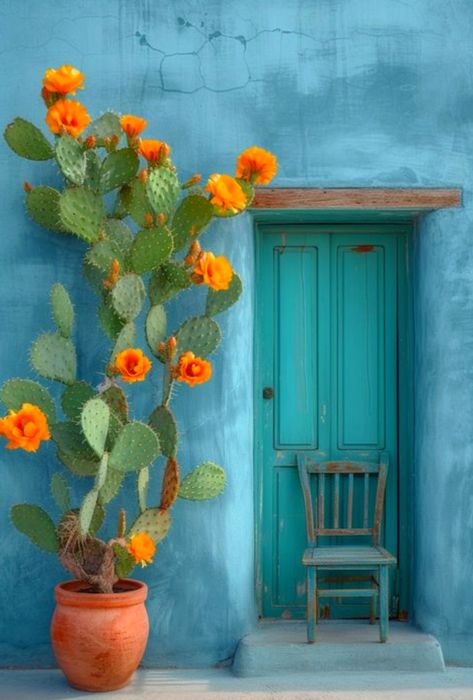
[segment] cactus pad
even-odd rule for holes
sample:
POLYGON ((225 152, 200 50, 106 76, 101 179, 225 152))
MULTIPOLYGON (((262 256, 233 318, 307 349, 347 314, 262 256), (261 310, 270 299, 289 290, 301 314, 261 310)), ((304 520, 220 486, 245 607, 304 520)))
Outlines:
POLYGON ((179 465, 176 459, 172 458, 168 458, 163 478, 161 496, 160 508, 167 509, 172 507, 178 495, 179 489, 179 465))
POLYGON ((104 222, 104 230, 107 238, 118 246, 123 254, 128 250, 134 238, 130 229, 121 219, 109 218, 104 222))
POLYGON ((175 170, 171 168, 162 167, 150 169, 146 185, 146 189, 149 201, 156 214, 163 213, 168 219, 174 210, 180 193, 180 185, 175 170))
POLYGON ((101 197, 86 187, 73 187, 65 190, 61 195, 59 201, 59 208, 61 220, 64 226, 67 230, 72 232, 87 242, 92 243, 98 240, 105 216, 105 208, 101 197))
POLYGON ((169 300, 181 291, 191 285, 191 281, 189 275, 182 264, 174 262, 167 262, 152 273, 149 288, 149 295, 152 304, 159 304, 169 300))
POLYGON ((88 187, 95 192, 99 191, 100 183, 100 175, 101 161, 97 154, 94 150, 88 150, 85 152, 86 164, 86 172, 85 181, 88 187))
POLYGON ((110 466, 114 469, 121 471, 137 471, 150 465, 160 453, 158 438, 152 429, 148 426, 142 423, 136 422, 130 422, 124 426, 116 440, 110 455, 110 466))
POLYGON ((100 174, 100 189, 102 193, 106 193, 124 185, 134 178, 139 164, 138 157, 134 149, 129 148, 125 148, 110 153, 102 162, 100 174))
POLYGON ((36 372, 46 378, 59 381, 66 384, 71 384, 75 381, 76 375, 76 352, 74 346, 70 340, 57 333, 44 333, 35 340, 31 348, 30 356, 32 364, 36 372))
POLYGON ((4 132, 5 139, 12 150, 18 155, 24 158, 32 160, 48 160, 52 158, 54 154, 52 146, 39 129, 31 123, 21 118, 17 117, 14 121, 7 126, 4 132))
POLYGON ((176 250, 189 246, 205 228, 211 221, 213 214, 213 207, 207 198, 197 194, 192 194, 182 200, 173 218, 172 227, 174 239, 174 245, 176 250))
POLYGON ((178 356, 187 351, 192 351, 196 356, 204 358, 215 351, 219 344, 221 339, 221 334, 218 324, 212 319, 206 316, 198 316, 191 318, 184 322, 175 335, 177 341, 176 354, 178 356))
POLYGON ((30 403, 39 407, 47 417, 48 424, 51 425, 56 422, 56 415, 54 402, 48 391, 38 383, 32 380, 15 378, 7 381, 0 390, 0 399, 8 410, 18 411, 24 403, 30 403))
POLYGON ((98 491, 94 488, 85 495, 80 508, 79 517, 80 531, 82 535, 86 535, 89 531, 98 501, 98 491))
POLYGON ((107 403, 113 413, 123 422, 128 422, 128 405, 126 396, 120 387, 113 385, 101 394, 101 398, 107 403))
POLYGON ((45 228, 58 232, 64 233, 66 230, 60 218, 59 204, 60 194, 56 189, 48 186, 38 186, 33 188, 26 194, 26 208, 31 218, 39 225, 45 228))
POLYGON ((135 325, 132 321, 124 325, 117 337, 114 348, 112 354, 112 362, 113 362, 117 354, 126 349, 134 346, 136 341, 136 330, 135 325))
POLYGON ((90 264, 89 264, 85 258, 82 268, 82 273, 84 277, 98 297, 103 299, 106 295, 105 290, 103 283, 106 277, 104 273, 97 268, 90 264))
POLYGON ((81 417, 81 421, 82 431, 89 445, 99 457, 102 457, 104 450, 110 423, 110 407, 100 398, 92 398, 87 401, 82 408, 81 417))
POLYGON ((111 306, 107 302, 103 302, 98 309, 98 316, 100 324, 107 337, 112 341, 116 341, 117 338, 124 325, 124 321, 119 317, 111 306))
POLYGON ((167 321, 165 309, 162 305, 153 305, 150 309, 147 315, 146 322, 146 336, 149 347, 151 351, 155 356, 159 357, 158 344, 165 339, 166 333, 167 321))
POLYGON ((234 304, 239 298, 242 292, 242 283, 240 277, 235 273, 234 273, 228 289, 224 290, 216 291, 209 287, 206 306, 206 314, 209 316, 213 316, 226 310, 234 304))
POLYGON ((159 227, 153 227, 139 232, 134 239, 131 249, 131 262, 132 268, 136 273, 141 274, 148 272, 156 268, 167 260, 171 254, 173 249, 173 239, 171 234, 167 229, 159 227))
POLYGON ((95 138, 97 146, 105 146, 105 139, 109 139, 114 136, 121 138, 122 134, 119 116, 112 112, 107 112, 92 122, 87 135, 93 136, 95 138))
POLYGON ((172 413, 166 406, 158 406, 151 414, 149 420, 149 424, 158 436, 162 454, 168 457, 175 457, 177 450, 177 441, 178 435, 176 422, 172 413))
POLYGON ((53 317, 60 333, 65 338, 69 338, 73 330, 74 318, 74 309, 68 293, 62 284, 57 283, 52 286, 50 296, 53 317))
POLYGON ((106 452, 102 457, 95 479, 94 485, 94 489, 100 491, 104 485, 106 480, 108 469, 108 455, 106 452))
POLYGON ((92 463, 89 468, 90 474, 95 474, 98 467, 97 457, 85 440, 80 426, 76 422, 70 421, 65 421, 54 424, 51 429, 52 437, 56 443, 60 452, 66 456, 70 455, 75 458, 85 460, 92 463))
POLYGON ((170 511, 158 508, 149 508, 139 515, 133 524, 128 533, 130 537, 143 531, 147 532, 157 545, 166 536, 172 523, 170 511))
POLYGON ((57 456, 60 462, 76 476, 83 477, 95 476, 99 466, 99 462, 91 460, 69 453, 62 452, 58 449, 57 456))
POLYGON ((51 477, 50 489, 51 493, 56 504, 63 514, 71 508, 70 497, 70 490, 67 482, 64 476, 57 472, 51 477))
POLYGON ((76 139, 67 134, 64 134, 58 138, 55 151, 58 164, 65 178, 71 183, 75 185, 79 185, 83 184, 86 174, 87 162, 83 147, 76 139))
POLYGON ((136 179, 121 189, 119 196, 119 202, 121 206, 133 219, 141 228, 146 225, 147 214, 152 213, 152 207, 147 194, 146 185, 140 179, 136 179))
POLYGON ((93 245, 86 255, 86 259, 88 263, 95 266, 108 275, 110 271, 113 260, 117 259, 120 264, 120 269, 123 269, 124 259, 121 251, 118 245, 114 241, 108 240, 100 240, 93 245))
POLYGON ((126 474, 123 472, 113 469, 108 466, 106 477, 103 485, 100 490, 100 499, 103 504, 106 504, 116 497, 121 487, 126 474))
POLYGON ((91 385, 84 381, 78 381, 66 387, 61 397, 61 406, 66 416, 73 421, 78 421, 81 415, 82 409, 85 403, 95 395, 95 391, 91 385))
POLYGON ((114 542, 112 547, 115 557, 115 570, 116 576, 120 579, 128 578, 136 565, 136 562, 132 555, 128 552, 127 548, 122 546, 119 542, 114 542))
POLYGON ((179 497, 188 500, 206 500, 211 499, 217 496, 223 491, 226 481, 226 476, 223 468, 211 462, 207 462, 197 467, 183 479, 179 491, 179 497))
POLYGON ((147 506, 147 498, 149 483, 149 468, 145 467, 139 471, 137 479, 137 486, 138 500, 140 511, 141 512, 145 511, 147 506))
POLYGON ((55 526, 51 519, 43 509, 35 505, 25 504, 18 504, 11 507, 11 516, 13 524, 20 532, 28 537, 35 545, 44 550, 53 553, 58 552, 59 548, 58 539, 55 526))
POLYGON ((113 308, 120 317, 127 321, 132 321, 140 313, 145 297, 145 288, 142 279, 137 274, 129 273, 119 278, 112 291, 111 296, 113 308))

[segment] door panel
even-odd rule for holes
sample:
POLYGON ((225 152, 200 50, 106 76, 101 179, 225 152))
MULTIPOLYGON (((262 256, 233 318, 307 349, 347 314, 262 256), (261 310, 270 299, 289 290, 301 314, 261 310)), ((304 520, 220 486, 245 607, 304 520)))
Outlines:
MULTIPOLYGON (((262 470, 261 543, 262 615, 269 617, 305 617, 305 571, 300 562, 306 540, 303 503, 296 468, 295 451, 308 450, 333 458, 367 458, 375 451, 387 449, 391 459, 384 522, 384 543, 395 555, 398 551, 397 466, 397 251, 401 233, 379 233, 379 226, 344 227, 272 226, 262 230, 259 252, 259 307, 260 329, 257 407, 261 412, 259 443, 262 470), (274 388, 274 398, 264 400, 261 393, 264 387, 274 388)), ((364 617, 368 615, 367 601, 329 600, 331 617, 364 617)), ((361 512, 362 504, 355 501, 354 514, 361 512)), ((395 597, 397 582, 393 577, 392 590, 395 597)), ((325 518, 332 516, 328 507, 325 518)))

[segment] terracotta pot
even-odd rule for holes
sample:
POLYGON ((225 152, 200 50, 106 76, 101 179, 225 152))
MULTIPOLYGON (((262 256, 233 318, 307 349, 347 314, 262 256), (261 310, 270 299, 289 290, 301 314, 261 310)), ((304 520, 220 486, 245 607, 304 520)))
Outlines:
POLYGON ((124 591, 108 594, 84 592, 88 585, 80 581, 70 581, 58 584, 55 589, 56 606, 51 625, 52 644, 58 664, 70 684, 79 689, 89 691, 108 691, 120 688, 129 683, 143 656, 148 638, 149 624, 144 602, 147 596, 147 585, 139 581, 126 579, 116 584, 124 591))

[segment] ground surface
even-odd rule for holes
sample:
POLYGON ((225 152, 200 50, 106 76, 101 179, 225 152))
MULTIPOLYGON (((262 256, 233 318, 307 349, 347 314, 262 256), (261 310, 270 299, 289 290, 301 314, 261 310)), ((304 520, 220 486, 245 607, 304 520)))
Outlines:
POLYGON ((60 672, 51 670, 39 671, 0 671, 0 700, 67 700, 71 699, 106 700, 263 700, 271 699, 296 700, 473 700, 473 669, 448 668, 444 673, 389 673, 381 672, 341 674, 324 673, 255 678, 235 678, 229 670, 195 670, 139 671, 130 687, 104 695, 85 693, 69 688, 60 672))

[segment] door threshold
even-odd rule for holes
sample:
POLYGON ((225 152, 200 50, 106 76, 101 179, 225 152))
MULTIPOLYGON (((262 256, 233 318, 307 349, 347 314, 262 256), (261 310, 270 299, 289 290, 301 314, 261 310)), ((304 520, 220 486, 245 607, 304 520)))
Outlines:
POLYGON ((240 640, 234 659, 232 670, 235 675, 242 677, 263 676, 291 672, 353 672, 386 671, 437 672, 446 670, 441 647, 436 638, 407 623, 396 621, 390 623, 388 643, 379 643, 379 625, 371 625, 366 621, 321 621, 316 628, 316 641, 313 645, 306 642, 306 621, 269 621, 259 622, 255 631, 240 640))

